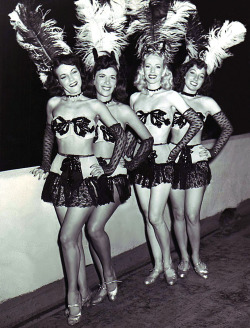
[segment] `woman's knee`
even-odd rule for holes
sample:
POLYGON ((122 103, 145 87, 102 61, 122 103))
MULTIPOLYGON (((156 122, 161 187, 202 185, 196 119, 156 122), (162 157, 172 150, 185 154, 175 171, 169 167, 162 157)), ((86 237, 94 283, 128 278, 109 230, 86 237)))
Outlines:
POLYGON ((173 206, 172 208, 175 221, 184 221, 185 219, 185 215, 184 210, 183 208, 175 207, 173 206))
POLYGON ((60 241, 63 247, 66 247, 70 245, 76 245, 78 241, 77 240, 77 239, 72 236, 71 235, 67 233, 61 232, 60 235, 60 241))
POLYGON ((198 213, 192 212, 187 212, 185 216, 186 216, 187 223, 191 224, 192 225, 197 225, 195 224, 199 223, 200 219, 200 217, 198 213))
POLYGON ((88 232, 89 236, 93 239, 97 239, 101 237, 104 233, 104 227, 99 225, 94 224, 90 224, 88 227, 88 232))
POLYGON ((164 216, 156 213, 149 213, 149 219, 148 219, 151 225, 152 224, 153 226, 157 226, 162 224, 163 223, 164 223, 163 217, 164 216))

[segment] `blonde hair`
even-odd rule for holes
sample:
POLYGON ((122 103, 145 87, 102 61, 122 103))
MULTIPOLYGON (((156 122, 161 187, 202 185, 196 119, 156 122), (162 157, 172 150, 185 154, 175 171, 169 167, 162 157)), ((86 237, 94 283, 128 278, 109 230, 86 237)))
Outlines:
POLYGON ((153 52, 148 52, 144 54, 142 62, 138 68, 134 84, 140 92, 141 91, 147 87, 147 82, 144 73, 144 68, 145 60, 149 55, 153 54, 162 58, 163 60, 163 66, 165 70, 164 74, 161 79, 161 87, 167 90, 171 90, 173 87, 173 76, 171 71, 169 70, 165 56, 161 53, 155 51, 153 52))

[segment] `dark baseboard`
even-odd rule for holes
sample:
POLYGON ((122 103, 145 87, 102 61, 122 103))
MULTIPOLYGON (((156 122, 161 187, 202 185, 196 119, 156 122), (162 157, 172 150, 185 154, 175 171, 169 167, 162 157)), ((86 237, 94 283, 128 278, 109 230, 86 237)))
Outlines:
MULTIPOLYGON (((0 305, 0 316, 1 328, 17 328, 22 326, 26 322, 34 318, 42 317, 48 315, 65 307, 65 287, 64 280, 62 279, 42 287, 35 291, 9 300, 1 304, 0 305)), ((150 262, 150 254, 146 243, 119 255, 113 258, 113 263, 118 277, 123 275, 150 262)), ((211 217, 201 221, 201 236, 203 237, 219 228, 218 220, 220 213, 211 217)), ((94 265, 90 265, 86 269, 87 271, 88 283, 91 289, 97 286, 99 282, 94 265)), ((172 241, 171 249, 173 252, 175 248, 172 241)))

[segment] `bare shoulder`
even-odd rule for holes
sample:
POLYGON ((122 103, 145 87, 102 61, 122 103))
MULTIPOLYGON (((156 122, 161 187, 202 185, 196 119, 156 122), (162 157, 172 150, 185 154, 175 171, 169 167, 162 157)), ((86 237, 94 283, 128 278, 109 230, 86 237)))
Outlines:
POLYGON ((204 96, 200 98, 200 101, 203 107, 207 109, 208 113, 211 115, 213 115, 221 111, 221 109, 219 105, 217 103, 213 98, 206 96, 204 96))
POLYGON ((53 97, 48 100, 47 107, 47 111, 52 111, 57 107, 61 100, 61 97, 57 96, 55 96, 53 97))
POLYGON ((97 99, 90 99, 86 101, 88 101, 88 105, 92 108, 91 109, 95 111, 97 115, 101 112, 106 110, 106 106, 100 101, 97 99))
POLYGON ((57 96, 55 96, 53 97, 48 100, 46 109, 47 113, 47 120, 49 124, 53 118, 53 114, 54 110, 55 110, 61 101, 61 97, 57 96))
POLYGON ((140 96, 141 92, 137 92, 133 93, 130 97, 130 101, 131 107, 132 107, 134 103, 135 103, 139 96, 140 96))

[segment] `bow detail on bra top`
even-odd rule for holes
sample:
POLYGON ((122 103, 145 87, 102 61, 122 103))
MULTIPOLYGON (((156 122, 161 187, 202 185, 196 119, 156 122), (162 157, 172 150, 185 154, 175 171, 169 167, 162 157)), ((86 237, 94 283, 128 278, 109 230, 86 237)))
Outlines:
POLYGON ((106 126, 102 124, 103 125, 98 125, 97 127, 97 131, 96 138, 95 142, 99 140, 100 141, 104 140, 111 143, 115 143, 115 139, 107 127, 108 126, 106 126))
MULTIPOLYGON (((179 112, 175 112, 174 114, 172 126, 177 125, 178 125, 180 129, 188 123, 186 119, 185 119, 183 115, 182 116, 179 112)), ((206 118, 206 117, 203 113, 199 112, 197 112, 197 114, 202 121, 205 122, 206 118)))
POLYGON ((148 112, 144 112, 141 110, 137 111, 136 113, 140 120, 145 124, 147 120, 147 117, 150 116, 151 123, 159 128, 164 124, 167 126, 170 125, 170 121, 169 118, 164 118, 164 117, 166 114, 167 113, 159 109, 158 109, 148 112))
POLYGON ((95 126, 89 127, 90 122, 92 121, 84 117, 80 117, 74 118, 71 120, 65 120, 63 117, 59 116, 53 120, 51 124, 52 128, 54 132, 60 134, 61 136, 67 134, 69 130, 70 124, 73 124, 73 128, 76 135, 83 137, 85 137, 87 133, 93 133, 95 129, 95 126))

